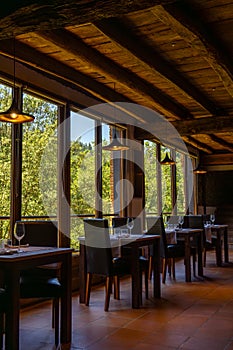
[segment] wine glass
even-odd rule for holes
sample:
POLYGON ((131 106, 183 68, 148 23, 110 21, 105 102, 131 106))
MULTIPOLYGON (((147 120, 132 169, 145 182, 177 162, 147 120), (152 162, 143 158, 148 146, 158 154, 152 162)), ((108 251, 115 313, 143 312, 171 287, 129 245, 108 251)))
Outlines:
POLYGON ((25 229, 24 225, 18 224, 15 223, 14 228, 14 236, 18 241, 19 245, 18 250, 19 254, 21 252, 23 252, 23 250, 21 250, 20 245, 21 240, 25 235, 25 229))
POLYGON ((134 222, 133 218, 127 218, 127 227, 130 231, 130 236, 131 234, 131 232, 134 226, 134 222))
POLYGON ((183 216, 179 216, 178 221, 178 223, 181 228, 182 231, 182 226, 184 222, 184 217, 183 216))
POLYGON ((215 219, 215 214, 211 214, 210 216, 210 220, 212 224, 213 225, 214 225, 215 219))

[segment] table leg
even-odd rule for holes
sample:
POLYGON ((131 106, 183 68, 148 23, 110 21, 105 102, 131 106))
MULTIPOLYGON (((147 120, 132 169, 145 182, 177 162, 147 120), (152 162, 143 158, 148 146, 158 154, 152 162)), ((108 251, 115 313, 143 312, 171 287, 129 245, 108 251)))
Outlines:
POLYGON ((197 244, 198 260, 198 274, 199 276, 203 276, 203 259, 202 255, 203 249, 203 238, 201 233, 199 234, 198 235, 197 240, 197 244))
POLYGON ((71 342, 72 324, 72 255, 73 254, 69 253, 64 258, 62 265, 61 274, 61 278, 63 289, 63 291, 61 299, 61 329, 60 338, 61 344, 70 344, 71 342))
POLYGON ((8 311, 6 314, 6 328, 5 349, 8 350, 19 350, 19 325, 20 303, 20 291, 19 284, 20 272, 16 270, 11 270, 10 272, 6 271, 5 277, 6 279, 6 287, 8 295, 9 300, 8 311))
POLYGON ((132 308, 139 308, 141 304, 142 297, 141 284, 141 274, 140 270, 139 253, 139 248, 137 247, 132 247, 131 250, 131 265, 132 285, 132 308))
POLYGON ((185 235, 185 276, 186 282, 191 282, 191 271, 190 254, 190 235, 185 235))
POLYGON ((224 229, 224 253, 225 263, 228 263, 229 261, 228 243, 228 229, 226 226, 224 229))
POLYGON ((160 253, 160 240, 158 239, 156 239, 153 244, 153 261, 154 279, 154 283, 153 287, 154 291, 154 297, 156 298, 160 298, 161 296, 161 286, 160 267, 161 262, 160 253))
POLYGON ((217 237, 216 244, 216 262, 217 266, 222 266, 222 253, 221 236, 221 229, 217 229, 219 230, 216 230, 217 237))
POLYGON ((86 283, 86 259, 85 244, 80 243, 80 263, 79 267, 80 285, 80 299, 79 297, 80 303, 85 303, 85 299, 86 283))

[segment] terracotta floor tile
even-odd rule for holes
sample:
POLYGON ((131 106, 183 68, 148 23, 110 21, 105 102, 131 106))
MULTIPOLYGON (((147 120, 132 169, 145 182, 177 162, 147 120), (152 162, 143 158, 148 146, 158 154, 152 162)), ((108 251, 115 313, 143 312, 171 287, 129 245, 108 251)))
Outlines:
MULTIPOLYGON (((205 278, 193 278, 192 283, 185 283, 184 278, 184 266, 182 261, 176 262, 176 281, 167 277, 166 285, 162 285, 162 299, 153 301, 152 294, 152 282, 149 281, 150 298, 146 301, 143 293, 143 306, 139 309, 131 309, 131 281, 129 277, 121 281, 121 300, 117 301, 111 297, 109 312, 104 312, 104 287, 92 288, 90 307, 79 303, 78 293, 74 293, 72 306, 73 312, 73 320, 72 345, 70 350, 126 350, 130 349, 141 350, 172 350, 176 349, 193 350, 233 350, 233 264, 226 265, 222 267, 215 267, 215 252, 208 252, 206 268, 204 270, 205 278)), ((20 332, 21 350, 54 350, 54 333, 51 327, 51 305, 49 301, 35 307, 22 310, 21 315, 20 332)), ((230 252, 230 260, 233 262, 233 248, 230 252)))

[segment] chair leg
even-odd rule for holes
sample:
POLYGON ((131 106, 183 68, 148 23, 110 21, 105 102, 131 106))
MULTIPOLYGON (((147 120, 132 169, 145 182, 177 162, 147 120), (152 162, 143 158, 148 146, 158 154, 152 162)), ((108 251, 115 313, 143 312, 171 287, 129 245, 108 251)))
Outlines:
POLYGON ((193 275, 196 276, 196 254, 193 254, 193 275))
POLYGON ((120 300, 120 280, 118 275, 115 275, 114 278, 114 299, 120 300))
POLYGON ((87 273, 86 289, 85 302, 86 306, 90 305, 89 304, 90 298, 91 287, 92 275, 91 273, 87 273))
POLYGON ((110 298, 110 294, 112 281, 111 277, 107 276, 106 281, 106 289, 105 304, 104 311, 108 311, 109 307, 110 298))
POLYGON ((56 347, 58 346, 59 342, 59 298, 55 298, 54 300, 53 298, 54 312, 54 318, 55 334, 55 343, 56 347))
POLYGON ((166 279, 167 262, 167 260, 168 259, 164 258, 162 260, 162 283, 165 283, 166 279))
POLYGON ((151 255, 149 258, 149 266, 148 277, 151 281, 152 277, 152 270, 153 262, 153 258, 151 255))
POLYGON ((3 349, 3 342, 4 326, 4 315, 2 312, 0 315, 0 349, 3 349))
POLYGON ((172 258, 169 258, 168 261, 168 265, 167 263, 168 268, 168 272, 170 277, 171 277, 172 267, 172 258))
POLYGON ((171 258, 171 264, 172 276, 174 280, 176 278, 175 273, 175 258, 171 258))
POLYGON ((203 266, 206 267, 206 248, 204 248, 204 252, 203 256, 204 254, 203 259, 203 266))
POLYGON ((145 291, 146 299, 150 298, 149 297, 148 288, 148 281, 149 271, 146 267, 144 274, 145 282, 145 291))

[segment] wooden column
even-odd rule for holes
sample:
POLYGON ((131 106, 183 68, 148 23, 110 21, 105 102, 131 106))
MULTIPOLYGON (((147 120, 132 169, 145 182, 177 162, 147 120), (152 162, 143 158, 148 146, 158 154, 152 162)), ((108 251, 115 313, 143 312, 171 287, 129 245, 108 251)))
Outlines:
POLYGON ((96 173, 95 180, 95 187, 96 191, 95 202, 95 217, 98 218, 102 218, 103 213, 102 212, 102 127, 101 122, 97 120, 95 123, 95 175, 96 173))

